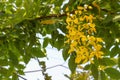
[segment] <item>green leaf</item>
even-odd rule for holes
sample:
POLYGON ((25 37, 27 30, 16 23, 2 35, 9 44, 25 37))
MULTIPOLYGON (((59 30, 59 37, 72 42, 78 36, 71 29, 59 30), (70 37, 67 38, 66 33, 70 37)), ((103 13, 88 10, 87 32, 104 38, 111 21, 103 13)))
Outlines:
POLYGON ((11 76, 12 75, 14 71, 14 67, 12 65, 8 70, 6 76, 7 77, 11 76))
POLYGON ((15 54, 10 51, 9 54, 9 58, 13 65, 18 65, 18 58, 15 54))
POLYGON ((51 35, 53 40, 56 40, 58 38, 59 32, 56 30, 52 32, 51 35))
POLYGON ((120 55, 119 53, 118 62, 118 66, 120 69, 120 55))
POLYGON ((100 71, 100 76, 101 80, 108 80, 106 74, 102 71, 100 71))
POLYGON ((20 69, 16 72, 19 73, 21 75, 25 75, 23 70, 20 70, 20 69))
POLYGON ((110 58, 101 58, 103 59, 99 59, 99 64, 107 66, 111 66, 116 65, 116 62, 110 58))
POLYGON ((89 65, 88 63, 86 66, 85 64, 84 70, 89 70, 91 67, 90 63, 89 65))
POLYGON ((45 39, 44 37, 43 48, 47 47, 47 46, 49 42, 49 38, 47 36, 45 39))
POLYGON ((68 53, 69 47, 67 45, 64 49, 63 47, 62 55, 64 60, 66 61, 70 54, 68 53))
POLYGON ((16 0, 16 5, 17 7, 21 6, 22 2, 22 0, 16 0))
POLYGON ((16 67, 19 69, 24 69, 26 67, 24 65, 20 64, 19 63, 16 67))
POLYGON ((98 71, 97 67, 93 64, 92 63, 91 68, 92 74, 94 78, 94 80, 98 80, 98 71))
POLYGON ((12 80, 19 80, 18 77, 18 75, 14 74, 13 73, 12 80))
POLYGON ((27 65, 30 60, 30 58, 31 54, 29 57, 29 54, 25 54, 23 57, 23 59, 24 61, 27 65))
POLYGON ((110 57, 114 57, 115 56, 120 52, 119 47, 117 44, 116 46, 112 48, 111 52, 110 57))
POLYGON ((44 52, 42 51, 41 51, 40 47, 34 47, 31 49, 31 53, 35 56, 41 58, 46 56, 44 52))
POLYGON ((8 62, 5 58, 4 60, 0 59, 0 66, 7 66, 8 64, 8 62))
POLYGON ((75 62, 75 55, 76 54, 72 53, 69 60, 68 65, 71 72, 74 73, 76 69, 77 65, 75 62))
POLYGON ((55 42, 55 46, 59 51, 64 45, 64 36, 61 34, 59 34, 58 36, 58 40, 55 42))
MULTIPOLYGON (((2 75, 6 75, 8 71, 6 68, 0 68, 0 74, 2 73, 2 75)), ((1 75, 0 75, 1 76, 1 75)))
POLYGON ((109 68, 105 69, 105 71, 106 72, 109 77, 110 75, 110 78, 115 79, 120 79, 120 72, 117 70, 113 68, 109 68))

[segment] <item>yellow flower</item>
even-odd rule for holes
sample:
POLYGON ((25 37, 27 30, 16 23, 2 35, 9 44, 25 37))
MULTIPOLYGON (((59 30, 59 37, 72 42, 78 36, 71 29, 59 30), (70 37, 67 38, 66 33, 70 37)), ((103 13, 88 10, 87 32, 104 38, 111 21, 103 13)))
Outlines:
POLYGON ((81 59, 82 58, 76 57, 75 59, 75 63, 78 63, 76 64, 80 63, 81 59))
POLYGON ((87 23, 89 21, 89 17, 86 15, 84 17, 86 20, 87 23))
POLYGON ((66 12, 67 16, 71 16, 70 15, 69 11, 67 14, 66 12))
POLYGON ((101 51, 97 51, 95 54, 95 56, 98 58, 96 59, 101 58, 102 58, 103 52, 101 51))
POLYGON ((90 54, 89 59, 93 58, 95 54, 95 52, 93 50, 90 54))
POLYGON ((85 29, 89 29, 89 25, 88 24, 84 24, 82 25, 85 29))
POLYGON ((79 15, 83 14, 82 13, 82 11, 78 11, 79 15))
POLYGON ((94 36, 90 36, 89 38, 88 36, 89 41, 95 41, 96 40, 94 36))
POLYGON ((79 19, 80 21, 84 21, 84 17, 80 17, 79 19))
MULTIPOLYGON (((95 23, 94 25, 93 20, 94 19, 93 15, 90 15, 87 13, 88 11, 83 7, 79 6, 78 6, 76 11, 74 12, 76 13, 70 14, 68 12, 66 20, 67 25, 66 27, 68 31, 68 34, 66 34, 67 39, 68 38, 65 43, 68 43, 70 45, 70 49, 69 49, 68 53, 72 53, 73 51, 77 53, 76 54, 75 63, 81 63, 79 62, 85 63, 89 61, 92 63, 94 63, 93 61, 94 57, 101 58, 102 58, 103 52, 101 51, 102 47, 103 46, 99 43, 103 42, 102 38, 98 38, 94 36, 94 33, 96 33, 95 23), (83 12, 85 11, 83 10, 87 11, 87 12, 83 12)), ((91 6, 86 7, 89 8, 91 8, 91 6)))
POLYGON ((98 70, 103 70, 107 67, 106 66, 102 65, 99 65, 98 70))
POLYGON ((72 19, 76 19, 76 15, 72 14, 71 17, 72 19))
POLYGON ((101 50, 102 46, 99 44, 98 44, 94 46, 95 50, 97 51, 101 50))
POLYGON ((78 19, 77 17, 74 21, 75 24, 78 24, 78 19))
POLYGON ((83 45, 86 45, 87 38, 84 36, 81 38, 83 45))
POLYGON ((89 15, 89 22, 92 23, 94 18, 93 15, 89 15))
POLYGON ((94 33, 96 33, 96 29, 94 28, 90 28, 88 31, 89 34, 94 33))
POLYGON ((75 14, 78 14, 78 11, 76 9, 75 14))
POLYGON ((72 47, 77 46, 77 42, 75 41, 73 41, 71 46, 74 46, 72 47))
POLYGON ((96 42, 103 42, 102 38, 96 38, 96 42))
POLYGON ((68 23, 72 21, 70 17, 67 17, 66 22, 68 23))
POLYGON ((96 27, 95 26, 95 24, 93 23, 89 23, 89 26, 92 28, 96 27))
POLYGON ((69 10, 68 6, 65 10, 65 11, 69 11, 69 10))
POLYGON ((93 9, 92 6, 88 6, 88 9, 93 9))
POLYGON ((78 6, 77 9, 82 10, 84 9, 84 7, 78 6))

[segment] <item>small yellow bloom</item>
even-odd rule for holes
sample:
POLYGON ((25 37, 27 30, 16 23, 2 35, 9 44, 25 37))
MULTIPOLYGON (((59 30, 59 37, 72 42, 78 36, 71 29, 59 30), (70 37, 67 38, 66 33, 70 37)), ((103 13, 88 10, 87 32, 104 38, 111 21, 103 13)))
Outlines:
POLYGON ((72 14, 71 17, 71 19, 76 19, 76 15, 72 14))
POLYGON ((97 51, 96 50, 95 55, 97 58, 98 60, 98 58, 102 58, 103 52, 101 51, 97 51))
POLYGON ((96 29, 94 28, 90 28, 88 31, 89 34, 96 33, 96 29))
POLYGON ((78 6, 77 9, 82 10, 84 9, 84 7, 78 6))
POLYGON ((88 9, 93 9, 92 6, 88 6, 88 9))
POLYGON ((88 36, 89 41, 95 41, 96 40, 94 36, 90 36, 89 38, 88 36))
POLYGON ((70 13, 68 11, 67 16, 70 16, 70 13))
POLYGON ((89 23, 89 26, 92 28, 96 27, 95 26, 95 24, 93 23, 89 23))
POLYGON ((81 60, 81 57, 76 57, 75 59, 75 63, 79 64, 81 60))
POLYGON ((74 21, 75 25, 76 24, 80 23, 78 21, 78 19, 77 17, 74 21))
POLYGON ((100 65, 99 64, 98 70, 102 70, 106 69, 106 66, 100 65))
POLYGON ((102 46, 99 44, 98 44, 94 46, 95 50, 97 51, 101 50, 102 46))
POLYGON ((85 29, 89 29, 89 25, 88 24, 84 24, 82 25, 85 29))
POLYGON ((103 42, 102 38, 96 38, 96 42, 103 42))
POLYGON ((119 38, 117 38, 116 37, 115 42, 119 43, 119 38))
POLYGON ((78 14, 78 11, 76 9, 75 14, 78 14))
POLYGON ((67 17, 66 22, 68 23, 72 21, 70 17, 67 17))
POLYGON ((83 44, 85 45, 85 44, 87 40, 87 39, 84 35, 81 39, 83 44))
POLYGON ((84 17, 80 17, 79 19, 80 21, 84 21, 84 17))
POLYGON ((89 21, 89 17, 86 15, 84 17, 86 20, 87 23, 89 21))
POLYGON ((65 10, 65 11, 69 11, 69 10, 68 6, 65 10))
POLYGON ((82 13, 82 11, 78 11, 79 13, 80 16, 82 13))

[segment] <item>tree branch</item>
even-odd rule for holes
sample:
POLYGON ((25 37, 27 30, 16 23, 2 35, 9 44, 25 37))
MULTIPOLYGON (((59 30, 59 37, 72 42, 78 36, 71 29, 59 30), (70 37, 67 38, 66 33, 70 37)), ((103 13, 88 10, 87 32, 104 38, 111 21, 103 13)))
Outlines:
POLYGON ((16 74, 18 73, 15 73, 18 77, 24 80, 28 80, 26 78, 22 77, 23 76, 16 74))
POLYGON ((66 16, 66 13, 62 13, 64 14, 51 14, 47 16, 42 16, 35 19, 39 20, 49 18, 53 18, 54 17, 58 18, 61 17, 66 16))
POLYGON ((111 14, 115 14, 115 13, 109 10, 105 9, 102 8, 101 10, 105 12, 107 12, 111 14))
MULTIPOLYGON (((35 19, 38 20, 49 18, 54 18, 52 17, 57 18, 63 17, 68 15, 67 14, 67 13, 62 13, 64 14, 51 14, 46 16, 42 16, 35 19)), ((105 12, 109 12, 111 14, 115 14, 115 13, 109 10, 105 9, 100 9, 105 12)), ((74 10, 70 12, 71 14, 75 12, 75 10, 74 10)))
MULTIPOLYGON (((49 69, 54 68, 60 66, 68 69, 68 67, 67 67, 62 64, 60 64, 46 68, 46 70, 49 69)), ((38 72, 42 71, 42 69, 38 70, 34 70, 30 71, 25 71, 25 73, 29 73, 38 72)))

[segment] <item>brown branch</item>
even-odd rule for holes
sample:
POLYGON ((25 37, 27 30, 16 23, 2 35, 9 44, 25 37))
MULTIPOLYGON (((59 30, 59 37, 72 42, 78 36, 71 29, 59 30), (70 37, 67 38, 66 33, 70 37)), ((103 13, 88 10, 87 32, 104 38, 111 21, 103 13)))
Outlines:
POLYGON ((101 9, 102 11, 107 12, 111 14, 115 14, 115 13, 109 10, 105 9, 101 9))
MULTIPOLYGON (((36 18, 37 20, 49 18, 54 18, 52 17, 58 18, 62 17, 67 16, 66 13, 62 13, 64 14, 51 14, 47 16, 42 16, 38 18, 36 18)), ((68 2, 66 7, 71 6, 71 4, 75 3, 76 0, 71 0, 70 2, 69 0, 69 4, 68 2)), ((75 9, 74 11, 69 12, 71 13, 74 13, 75 9)))
MULTIPOLYGON (((67 16, 67 13, 62 13, 64 14, 51 14, 46 16, 42 16, 35 19, 38 20, 50 18, 58 18, 62 17, 67 16)), ((101 9, 102 11, 107 12, 111 14, 115 14, 115 13, 109 10, 105 9, 101 9)), ((70 12, 72 14, 76 11, 74 10, 70 12)))
POLYGON ((67 13, 62 13, 64 14, 51 14, 47 16, 42 16, 35 19, 39 20, 49 18, 54 18, 52 17, 59 18, 67 15, 65 14, 67 13))
MULTIPOLYGON (((50 18, 58 18, 62 17, 67 16, 67 13, 64 13, 60 14, 51 14, 46 16, 42 16, 34 19, 38 20, 50 18)), ((72 14, 76 11, 74 10, 70 12, 72 14)))

